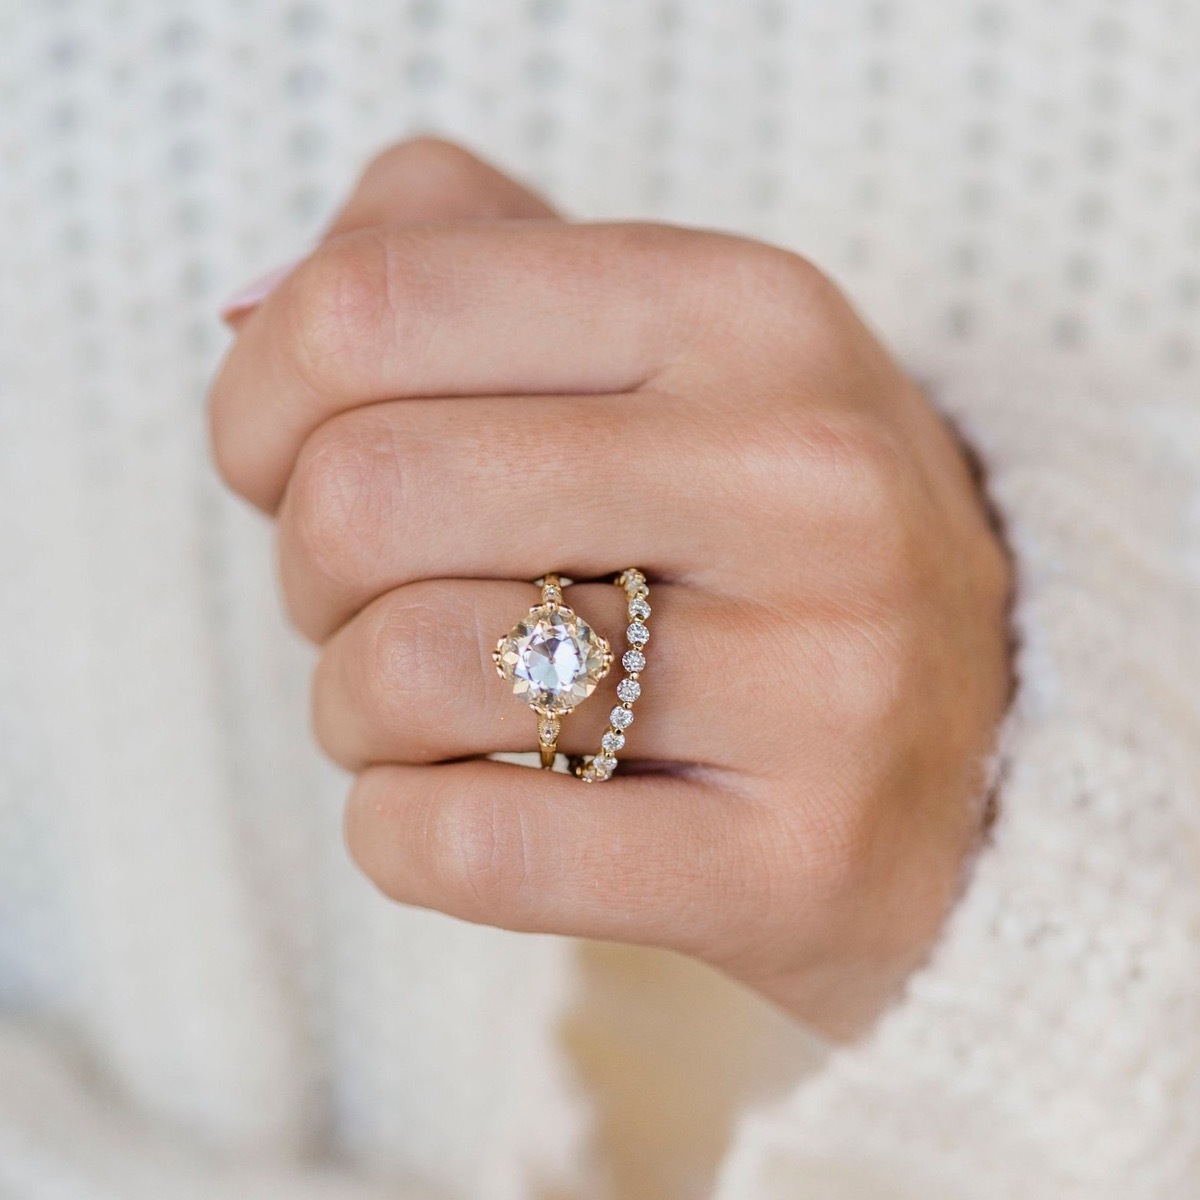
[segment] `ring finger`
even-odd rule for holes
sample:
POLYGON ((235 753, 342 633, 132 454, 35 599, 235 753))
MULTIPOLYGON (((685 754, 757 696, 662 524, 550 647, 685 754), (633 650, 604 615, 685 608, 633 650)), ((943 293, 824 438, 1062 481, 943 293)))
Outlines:
MULTIPOLYGON (((512 581, 433 580, 410 584, 377 599, 328 640, 314 680, 313 717, 317 738, 331 758, 354 771, 378 762, 426 763, 499 751, 526 751, 536 747, 537 721, 531 709, 514 699, 511 686, 496 673, 490 653, 498 640, 539 600, 536 587, 512 581)), ((730 619, 729 602, 688 587, 661 585, 652 588, 653 636, 634 721, 619 759, 727 766, 721 755, 740 740, 730 728, 730 708, 737 709, 737 682, 718 690, 706 685, 730 619), (721 727, 723 741, 712 736, 721 727)), ((610 584, 581 584, 567 588, 564 602, 609 640, 618 661, 593 695, 563 721, 558 749, 570 754, 595 752, 616 697, 627 620, 624 593, 610 584)), ((754 637, 754 614, 748 605, 736 605, 739 637, 754 637)))

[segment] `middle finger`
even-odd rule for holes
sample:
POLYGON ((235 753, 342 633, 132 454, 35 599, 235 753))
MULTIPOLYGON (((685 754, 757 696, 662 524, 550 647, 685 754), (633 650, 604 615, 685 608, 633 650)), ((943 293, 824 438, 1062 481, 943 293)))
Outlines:
POLYGON ((713 438, 703 434, 697 410, 647 418, 647 407, 684 406, 676 398, 643 393, 613 396, 405 400, 359 409, 325 423, 305 444, 279 514, 280 570, 289 611, 300 630, 319 642, 377 595, 417 580, 447 578, 532 578, 554 569, 575 578, 598 577, 632 564, 670 581, 697 582, 719 546, 737 546, 737 536, 720 536, 721 507, 711 493, 713 438), (672 430, 669 446, 646 436, 650 426, 672 430))

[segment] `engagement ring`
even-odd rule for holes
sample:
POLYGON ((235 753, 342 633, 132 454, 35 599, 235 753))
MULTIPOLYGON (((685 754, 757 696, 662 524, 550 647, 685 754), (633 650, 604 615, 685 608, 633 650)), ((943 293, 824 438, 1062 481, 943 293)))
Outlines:
MULTIPOLYGON (((511 684, 514 695, 526 702, 538 715, 538 743, 542 768, 553 768, 562 719, 595 691, 615 660, 609 642, 563 602, 564 578, 551 572, 534 583, 542 589, 542 599, 498 644, 492 656, 500 676, 511 684)), ((649 639, 649 589, 642 571, 631 568, 619 574, 613 582, 625 592, 628 603, 627 649, 621 660, 627 675, 617 684, 618 705, 611 710, 599 753, 572 760, 573 773, 588 783, 609 779, 616 767, 616 754, 625 745, 625 732, 633 721, 633 705, 642 691, 638 676, 645 666, 644 646, 649 639)))

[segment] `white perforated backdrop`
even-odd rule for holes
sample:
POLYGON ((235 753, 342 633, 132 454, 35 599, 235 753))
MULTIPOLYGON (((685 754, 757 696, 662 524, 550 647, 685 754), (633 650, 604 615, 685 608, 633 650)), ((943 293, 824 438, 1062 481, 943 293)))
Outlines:
MULTIPOLYGON (((344 863, 337 829, 342 781, 320 764, 306 741, 306 653, 283 632, 273 596, 268 529, 220 491, 206 460, 202 393, 226 338, 213 313, 230 288, 309 245, 366 156, 393 138, 428 129, 459 137, 539 185, 576 216, 652 216, 738 228, 797 247, 835 274, 918 374, 1009 383, 1031 414, 1063 409, 1038 438, 1070 437, 1075 409, 1144 406, 1178 443, 1200 378, 1200 9, 1186 0, 807 0, 410 0, 0 0, 0 1003, 85 1062, 97 1092, 207 1148, 251 1147, 269 1157, 329 1151, 466 1196, 525 1195, 518 1155, 566 1156, 573 1113, 559 1101, 549 1025, 571 980, 564 948, 383 907, 344 863), (1036 394, 1042 379, 1069 381, 1054 394, 1036 394)), ((18 1198, 195 1194, 302 1195, 297 1179, 187 1184, 198 1167, 140 1165, 136 1128, 95 1149, 48 1090, 0 1083, 0 1191, 18 1198)), ((8 1079, 41 1077, 14 1031, 8 1079)), ((1182 554, 1153 551, 1154 572, 1177 571, 1182 554)), ((1093 483, 1106 477, 1105 444, 1085 470, 1093 483)))

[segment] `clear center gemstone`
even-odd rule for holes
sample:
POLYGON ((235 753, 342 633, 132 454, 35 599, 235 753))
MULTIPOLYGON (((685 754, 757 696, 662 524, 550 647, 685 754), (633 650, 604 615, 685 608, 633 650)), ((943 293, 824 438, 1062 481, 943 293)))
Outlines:
POLYGON ((569 608, 561 606, 554 610, 541 606, 532 610, 498 645, 498 662, 502 675, 512 683, 514 694, 538 709, 554 713, 568 712, 591 694, 609 669, 612 657, 608 643, 569 608))

